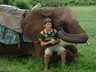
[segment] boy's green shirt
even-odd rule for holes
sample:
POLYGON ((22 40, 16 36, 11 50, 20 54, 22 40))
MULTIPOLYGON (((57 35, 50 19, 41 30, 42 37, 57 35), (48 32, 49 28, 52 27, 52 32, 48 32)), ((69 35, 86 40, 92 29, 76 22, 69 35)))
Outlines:
MULTIPOLYGON (((45 28, 44 30, 40 32, 39 40, 41 40, 47 42, 51 40, 51 39, 55 39, 59 38, 57 32, 57 30, 55 29, 51 29, 51 31, 52 32, 48 33, 45 28)), ((59 43, 54 43, 56 44, 49 44, 46 46, 44 47, 48 47, 53 46, 59 43)))

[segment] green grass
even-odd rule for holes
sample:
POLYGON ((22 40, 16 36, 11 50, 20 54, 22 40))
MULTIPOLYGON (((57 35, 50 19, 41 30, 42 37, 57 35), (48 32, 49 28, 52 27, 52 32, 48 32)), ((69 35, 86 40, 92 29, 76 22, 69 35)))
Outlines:
MULTIPOLYGON (((78 50, 80 56, 79 57, 77 61, 77 62, 70 64, 65 64, 67 65, 63 68, 62 68, 60 60, 57 64, 55 64, 51 63, 50 66, 50 70, 48 71, 53 72, 96 72, 96 23, 95 25, 96 21, 96 6, 83 7, 79 6, 81 7, 70 7, 77 16, 80 23, 80 24, 87 33, 89 37, 88 43, 89 41, 90 45, 89 47, 87 44, 79 44, 78 47, 79 47, 78 50)), ((9 70, 11 72, 43 72, 44 66, 44 62, 41 60, 39 60, 32 56, 33 57, 25 58, 19 58, 11 57, 1 56, 0 59, 0 70, 9 70)), ((64 44, 64 42, 63 42, 60 44, 64 44)))

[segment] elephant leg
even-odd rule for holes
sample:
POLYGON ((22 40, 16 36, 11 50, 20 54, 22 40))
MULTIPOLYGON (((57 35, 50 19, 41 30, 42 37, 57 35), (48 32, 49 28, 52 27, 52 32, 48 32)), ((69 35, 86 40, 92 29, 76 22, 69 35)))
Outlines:
POLYGON ((0 55, 10 55, 15 56, 13 55, 17 56, 19 53, 19 49, 17 44, 12 45, 8 45, 6 44, 0 43, 0 55))
POLYGON ((63 46, 66 50, 66 60, 69 62, 74 62, 77 57, 78 57, 78 50, 76 46, 74 45, 71 44, 67 45, 63 45, 63 46))
POLYGON ((37 58, 44 59, 44 51, 46 49, 39 44, 35 44, 35 55, 37 58))
POLYGON ((75 61, 75 56, 70 50, 66 50, 66 58, 67 62, 71 62, 70 63, 75 61))
POLYGON ((66 50, 70 50, 74 55, 76 57, 78 57, 78 50, 76 46, 71 44, 69 45, 63 45, 63 46, 66 50))
POLYGON ((36 45, 32 42, 21 42, 20 45, 20 51, 19 52, 21 56, 24 55, 32 55, 30 54, 34 55, 35 51, 34 45, 36 45))
POLYGON ((5 51, 5 45, 2 43, 0 43, 0 55, 3 55, 5 51), (3 49, 3 47, 4 47, 4 48, 3 49))
POLYGON ((17 56, 21 56, 25 55, 34 54, 34 46, 31 41, 30 43, 28 42, 29 43, 23 42, 21 42, 20 45, 20 47, 18 47, 18 44, 13 44, 11 45, 0 43, 0 55, 6 55, 17 56))

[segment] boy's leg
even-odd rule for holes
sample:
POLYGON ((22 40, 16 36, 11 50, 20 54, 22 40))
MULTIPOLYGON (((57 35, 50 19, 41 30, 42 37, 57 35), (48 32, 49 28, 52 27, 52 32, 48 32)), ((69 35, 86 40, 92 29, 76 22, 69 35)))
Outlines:
POLYGON ((65 65, 66 59, 66 52, 63 52, 61 55, 61 60, 63 65, 65 65))
POLYGON ((54 49, 55 49, 56 52, 58 52, 58 55, 61 55, 61 59, 63 66, 65 64, 66 60, 66 52, 65 48, 59 45, 56 45, 54 49))
POLYGON ((50 48, 46 48, 44 58, 45 65, 45 69, 48 69, 50 58, 50 57, 52 54, 52 49, 50 48))
POLYGON ((48 55, 47 54, 44 58, 45 65, 45 69, 48 69, 49 62, 50 60, 50 56, 48 55))

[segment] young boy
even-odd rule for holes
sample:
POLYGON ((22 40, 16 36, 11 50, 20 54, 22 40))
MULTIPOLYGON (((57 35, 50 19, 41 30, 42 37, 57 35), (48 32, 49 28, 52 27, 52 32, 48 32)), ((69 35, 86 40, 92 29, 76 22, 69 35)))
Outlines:
POLYGON ((45 69, 48 69, 48 65, 49 65, 50 58, 52 55, 52 54, 54 51, 57 52, 58 55, 61 55, 61 60, 63 65, 65 65, 66 56, 66 52, 65 48, 59 45, 60 40, 57 33, 57 30, 52 28, 52 20, 49 18, 45 18, 44 21, 44 30, 40 32, 40 36, 39 39, 41 46, 43 46, 45 49, 44 59, 45 65, 45 69))

